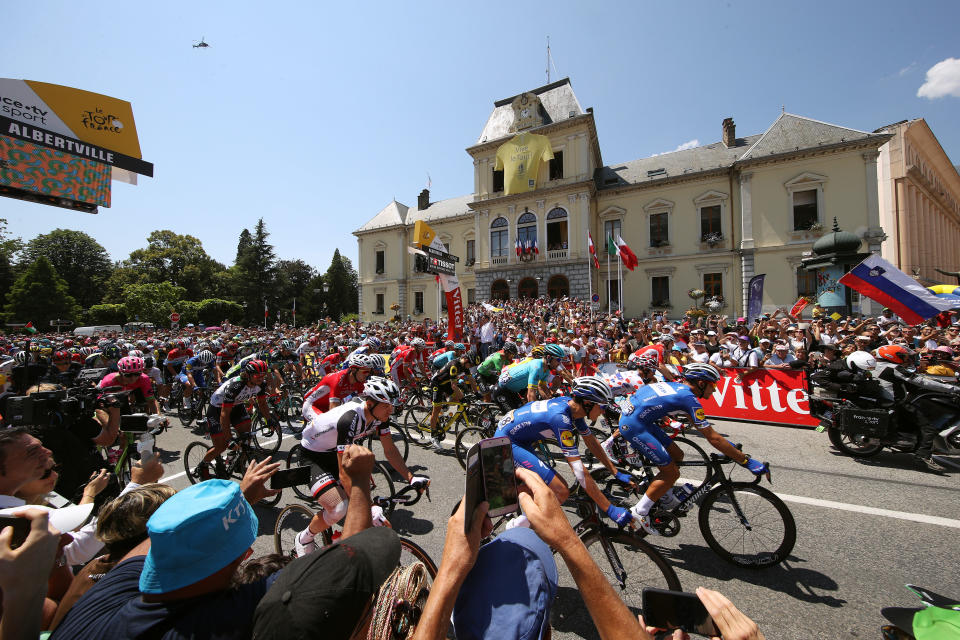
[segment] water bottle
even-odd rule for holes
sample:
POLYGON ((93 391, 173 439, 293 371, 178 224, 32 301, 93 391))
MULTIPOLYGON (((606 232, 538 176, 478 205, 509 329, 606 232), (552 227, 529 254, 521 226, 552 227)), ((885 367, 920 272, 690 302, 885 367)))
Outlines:
POLYGON ((681 486, 673 487, 671 491, 677 503, 678 504, 687 498, 695 491, 695 487, 689 483, 685 483, 681 486))
POLYGON ((140 462, 141 466, 149 462, 155 455, 153 450, 155 439, 153 435, 148 432, 145 432, 140 435, 137 445, 137 449, 140 456, 140 462))

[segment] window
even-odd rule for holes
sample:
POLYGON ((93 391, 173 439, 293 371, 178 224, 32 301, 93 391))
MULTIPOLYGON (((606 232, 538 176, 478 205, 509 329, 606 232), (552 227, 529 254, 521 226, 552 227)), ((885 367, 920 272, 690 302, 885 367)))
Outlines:
POLYGON ((472 266, 475 262, 475 240, 471 239, 466 241, 466 266, 472 266))
POLYGON ((424 310, 424 293, 421 291, 416 291, 414 294, 414 312, 417 314, 423 314, 424 310))
POLYGON ((664 212, 650 215, 650 247, 662 247, 669 245, 668 226, 668 213, 664 212))
POLYGON ((504 170, 494 170, 492 174, 492 192, 499 192, 504 191, 504 170))
POLYGON ((508 221, 502 216, 495 219, 491 224, 491 257, 502 257, 507 255, 508 231, 508 221))
POLYGON ((377 293, 376 296, 376 309, 374 313, 380 315, 385 314, 384 307, 384 294, 377 293))
POLYGON ((569 280, 563 275, 556 274, 550 277, 547 288, 548 296, 553 299, 564 297, 569 295, 569 280))
POLYGON ((563 178, 563 151, 557 151, 553 153, 555 158, 549 161, 549 180, 558 180, 563 178))
POLYGON ((670 304, 669 276, 655 276, 651 278, 651 306, 656 307, 662 307, 670 304))
POLYGON ((493 282, 491 286, 491 298, 494 300, 509 300, 510 296, 509 284, 504 279, 500 279, 493 282))
POLYGON ((385 271, 385 251, 381 250, 377 250, 375 254, 376 258, 376 274, 383 274, 385 271))
POLYGON ((700 207, 701 235, 701 242, 714 242, 719 241, 722 237, 721 214, 721 205, 716 205, 700 207))
POLYGON ((608 280, 607 284, 609 288, 610 302, 610 311, 612 311, 620 308, 620 303, 619 280, 608 280))
POLYGON ((534 298, 538 297, 538 283, 536 279, 528 277, 521 280, 518 286, 518 298, 534 298))
POLYGON ((817 206, 817 189, 793 192, 793 218, 794 230, 798 231, 803 230, 809 230, 813 225, 819 221, 817 206))
POLYGON ((722 273, 703 273, 703 288, 707 299, 714 297, 723 297, 722 273))
POLYGON ((447 297, 445 293, 440 289, 438 289, 438 295, 440 296, 441 306, 441 311, 447 311, 448 306, 447 305, 447 297))
POLYGON ((546 217, 547 223, 546 227, 547 233, 547 249, 550 251, 565 250, 568 248, 567 227, 567 213, 564 209, 557 207, 548 212, 546 217))
POLYGON ((613 238, 615 242, 617 237, 621 235, 621 225, 622 221, 618 218, 613 220, 609 220, 604 223, 604 234, 600 246, 596 247, 598 255, 606 251, 606 238, 613 238))
POLYGON ((526 257, 531 260, 533 256, 533 248, 537 239, 537 228, 536 224, 537 220, 534 213, 526 212, 519 217, 517 224, 517 236, 521 244, 521 255, 526 257))
POLYGON ((467 288, 467 304, 472 305, 476 303, 475 296, 475 288, 467 288))
POLYGON ((807 296, 816 297, 817 293, 817 282, 818 270, 807 270, 802 267, 797 267, 796 274, 797 288, 798 296, 803 297, 807 296))

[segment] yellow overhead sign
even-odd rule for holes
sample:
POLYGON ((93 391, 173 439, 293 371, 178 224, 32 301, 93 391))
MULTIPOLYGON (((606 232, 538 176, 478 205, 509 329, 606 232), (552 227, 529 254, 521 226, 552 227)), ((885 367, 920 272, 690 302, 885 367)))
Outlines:
POLYGON ((422 221, 415 221, 414 236, 413 242, 421 246, 430 246, 436 236, 436 232, 426 223, 422 221))

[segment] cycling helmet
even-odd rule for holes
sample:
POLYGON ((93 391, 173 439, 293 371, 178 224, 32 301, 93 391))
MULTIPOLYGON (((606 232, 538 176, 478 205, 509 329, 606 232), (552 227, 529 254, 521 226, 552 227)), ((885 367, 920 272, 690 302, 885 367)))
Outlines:
POLYGON ((847 367, 852 371, 856 372, 860 370, 871 371, 875 369, 877 364, 876 359, 870 353, 863 351, 856 351, 848 356, 845 360, 847 367))
POLYGON ((482 360, 479 353, 476 350, 472 349, 465 353, 460 356, 461 359, 467 359, 472 366, 476 366, 480 364, 482 360))
POLYGON ((546 354, 545 346, 539 345, 532 348, 531 354, 533 358, 543 358, 546 354))
POLYGON ((268 372, 269 368, 265 361, 256 359, 252 359, 245 364, 243 370, 245 374, 252 375, 265 374, 268 372))
POLYGON ((365 343, 375 350, 379 350, 381 347, 381 343, 379 339, 371 336, 372 337, 367 338, 365 343))
POLYGON ((142 358, 144 354, 143 353, 142 351, 134 349, 135 350, 130 350, 127 354, 127 356, 138 357, 142 358))
POLYGON ((27 351, 21 351, 23 350, 17 352, 14 356, 15 362, 19 365, 25 365, 27 361, 29 355, 27 351))
POLYGON ((905 364, 912 361, 914 353, 911 350, 901 345, 885 345, 880 347, 876 351, 876 357, 896 364, 905 364))
POLYGON ((518 353, 518 347, 516 343, 511 341, 506 341, 503 345, 503 352, 510 354, 514 354, 518 353))
POLYGON ((371 364, 371 368, 375 374, 380 375, 385 371, 387 364, 388 356, 384 354, 369 354, 367 356, 371 364))
POLYGON ((317 345, 319 341, 317 337, 315 336, 311 336, 308 340, 308 344, 311 346, 315 346, 317 345))
POLYGON ((43 356, 48 357, 52 355, 53 351, 54 350, 50 347, 45 346, 40 349, 40 354, 43 356))
POLYGON ((89 346, 85 346, 80 348, 80 354, 85 357, 91 355, 95 353, 95 349, 89 346))
POLYGON ((145 365, 143 358, 127 356, 119 360, 117 364, 118 371, 122 374, 142 373, 145 365))
POLYGON ((197 356, 198 361, 203 365, 207 365, 211 364, 214 360, 215 356, 211 351, 207 350, 202 350, 197 356))
POLYGON ((139 340, 136 342, 136 346, 141 349, 148 347, 148 342, 145 340, 139 340))
POLYGON ((144 365, 146 369, 152 369, 154 365, 154 358, 151 356, 148 356, 144 357, 144 365))
POLYGON ((453 349, 456 351, 465 351, 466 349, 465 345, 459 342, 454 344, 453 349))
POLYGON ((65 348, 69 348, 73 346, 75 342, 71 339, 65 339, 61 345, 65 348))
POLYGON ((235 350, 233 351, 238 350, 240 345, 235 341, 230 341, 225 347, 229 350, 235 350))
POLYGON ((39 343, 32 343, 29 348, 29 351, 34 352, 39 352, 41 347, 39 343))
POLYGON ((452 349, 455 347, 455 343, 451 340, 448 340, 443 343, 444 348, 448 349, 452 349))
POLYGON ((283 340, 280 344, 281 348, 289 351, 293 351, 296 347, 295 343, 291 340, 283 340))
POLYGON ((603 379, 598 376, 581 376, 573 380, 570 393, 573 397, 595 403, 604 406, 611 405, 614 401, 613 393, 609 386, 603 379))
POLYGON ((560 359, 566 357, 566 353, 563 347, 558 344, 547 344, 544 348, 547 355, 560 359))
POLYGON ((722 376, 714 365, 707 363, 693 362, 683 366, 682 374, 685 379, 690 381, 699 380, 715 383, 719 381, 722 376))
POLYGON ((104 358, 110 360, 115 359, 119 359, 121 356, 120 349, 116 345, 110 344, 103 348, 101 352, 104 358))
POLYGON ((421 338, 414 338, 410 343, 414 348, 421 349, 425 347, 426 345, 425 341, 421 338))
POLYGON ((68 363, 72 361, 72 354, 67 351, 58 351, 53 354, 52 359, 53 363, 68 363))
POLYGON ((347 361, 348 366, 352 367, 372 369, 379 367, 379 361, 375 361, 372 357, 365 354, 352 353, 348 358, 347 361))
POLYGON ((364 383, 363 394, 368 398, 376 401, 389 404, 396 406, 400 403, 400 390, 393 381, 382 377, 371 377, 364 383))

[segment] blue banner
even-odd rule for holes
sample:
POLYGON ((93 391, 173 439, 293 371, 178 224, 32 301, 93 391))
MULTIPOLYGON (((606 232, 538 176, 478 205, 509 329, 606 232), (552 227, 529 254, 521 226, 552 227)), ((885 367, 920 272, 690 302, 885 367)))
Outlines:
POLYGON ((753 320, 761 316, 762 302, 765 274, 760 274, 751 278, 748 288, 748 295, 747 312, 746 316, 748 327, 752 324, 753 320))

